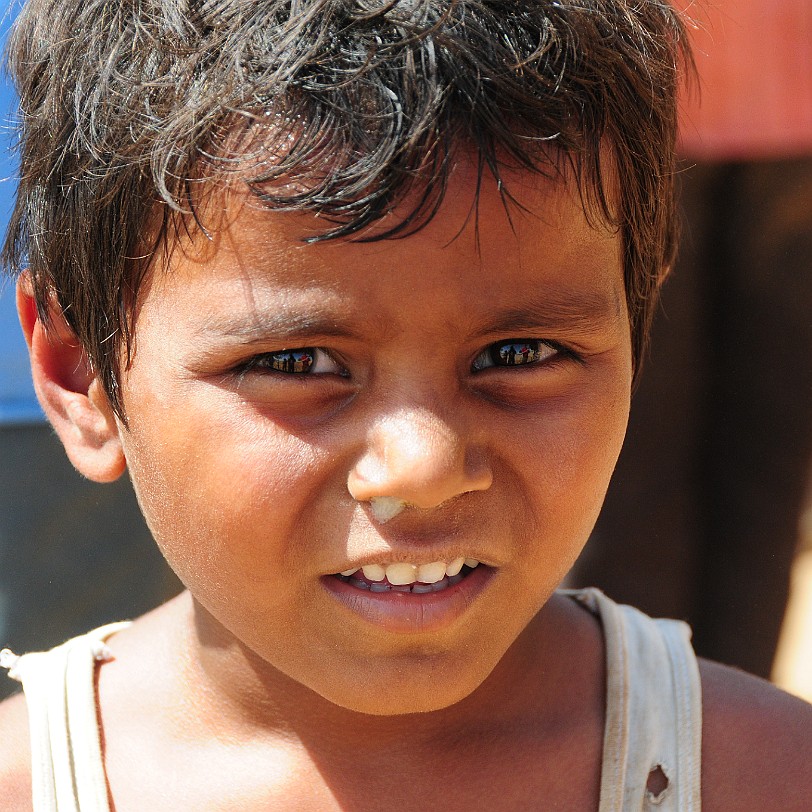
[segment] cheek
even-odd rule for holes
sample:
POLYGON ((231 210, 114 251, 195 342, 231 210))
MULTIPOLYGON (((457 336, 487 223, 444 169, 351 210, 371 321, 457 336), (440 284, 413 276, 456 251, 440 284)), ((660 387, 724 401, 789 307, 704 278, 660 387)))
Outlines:
POLYGON ((546 405, 543 414, 536 416, 525 433, 527 440, 516 444, 532 492, 535 509, 533 519, 542 538, 558 537, 564 543, 568 537, 575 546, 585 543, 599 512, 623 442, 629 411, 629 388, 623 385, 621 375, 618 384, 612 381, 604 388, 592 387, 575 397, 546 405))
POLYGON ((133 482, 150 529, 167 559, 185 582, 197 580, 197 571, 216 569, 222 576, 232 572, 242 578, 265 580, 275 577, 280 569, 296 566, 305 549, 293 540, 302 535, 310 515, 308 508, 328 472, 323 452, 267 421, 240 413, 238 409, 212 409, 187 398, 183 409, 150 411, 150 421, 133 420, 124 445, 133 482))
POLYGON ((536 596, 538 603, 547 599, 571 569, 587 541, 597 520, 622 443, 628 412, 628 398, 619 393, 617 398, 609 400, 601 399, 600 408, 588 401, 575 409, 572 402, 547 410, 532 441, 520 444, 527 485, 527 500, 518 522, 514 519, 514 532, 523 539, 522 564, 512 575, 517 593, 536 596))

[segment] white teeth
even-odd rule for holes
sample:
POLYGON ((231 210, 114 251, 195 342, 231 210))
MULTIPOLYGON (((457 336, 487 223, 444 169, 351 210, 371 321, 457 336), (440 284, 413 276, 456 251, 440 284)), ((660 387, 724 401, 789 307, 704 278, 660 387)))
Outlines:
POLYGON ((440 561, 422 565, 417 568, 417 580, 422 583, 427 584, 433 584, 442 580, 446 574, 446 567, 445 562, 440 561))
POLYGON ((400 586, 411 585, 417 583, 433 586, 438 585, 446 578, 454 579, 460 577, 463 566, 473 569, 480 565, 478 559, 459 557, 447 564, 442 561, 437 561, 419 565, 403 562, 392 563, 384 565, 374 563, 341 571, 340 575, 348 578, 356 574, 360 570, 366 580, 375 583, 379 583, 385 580, 392 586, 400 586))
POLYGON ((405 585, 414 583, 417 577, 417 566, 406 563, 394 563, 387 566, 385 571, 387 580, 393 585, 405 585))
POLYGON ((365 565, 361 568, 365 578, 371 581, 383 581, 386 576, 386 569, 382 566, 378 564, 368 564, 370 565, 365 565))

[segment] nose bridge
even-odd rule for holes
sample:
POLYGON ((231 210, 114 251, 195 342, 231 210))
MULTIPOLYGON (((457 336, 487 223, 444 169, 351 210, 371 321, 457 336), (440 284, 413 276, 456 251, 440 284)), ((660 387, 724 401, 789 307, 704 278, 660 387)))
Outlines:
POLYGON ((365 451, 351 472, 348 481, 349 492, 360 501, 382 496, 395 497, 420 508, 434 507, 462 493, 489 487, 491 480, 482 449, 477 447, 462 416, 444 413, 419 405, 400 407, 376 419, 367 434, 365 451))
POLYGON ((459 431, 455 432, 446 420, 442 420, 437 414, 422 408, 402 409, 395 414, 384 418, 373 428, 371 440, 383 454, 383 464, 394 471, 409 470, 419 478, 436 475, 454 467, 461 452, 464 453, 464 441, 459 431))

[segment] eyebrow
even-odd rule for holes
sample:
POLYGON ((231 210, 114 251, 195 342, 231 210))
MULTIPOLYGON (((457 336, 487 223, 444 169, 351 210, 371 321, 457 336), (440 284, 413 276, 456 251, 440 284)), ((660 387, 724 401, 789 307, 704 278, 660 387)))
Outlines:
MULTIPOLYGON (((589 291, 562 295, 535 295, 523 306, 500 311, 483 324, 478 325, 476 332, 483 334, 503 334, 550 330, 569 330, 587 333, 596 333, 616 325, 623 313, 623 306, 616 292, 609 296, 589 291)), ((352 338, 358 335, 345 324, 338 323, 333 313, 315 308, 300 310, 283 308, 272 312, 254 312, 248 317, 238 314, 231 317, 213 316, 205 320, 196 331, 196 338, 215 337, 233 339, 246 346, 271 340, 294 347, 296 342, 309 341, 315 338, 352 338)), ((386 325, 381 323, 380 328, 386 332, 386 325)))
POLYGON ((338 323, 326 313, 310 310, 306 312, 292 312, 282 309, 272 313, 256 313, 249 320, 238 315, 232 318, 207 318, 196 331, 196 336, 200 338, 214 336, 236 339, 245 344, 258 343, 272 338, 286 343, 315 336, 326 337, 352 337, 352 331, 338 323))
POLYGON ((564 296, 546 295, 537 295, 531 298, 527 305, 500 312, 483 326, 483 332, 498 334, 508 333, 512 331, 530 331, 542 329, 569 330, 591 333, 600 331, 615 326, 623 316, 623 304, 616 291, 611 295, 605 295, 592 292, 570 293, 564 296))

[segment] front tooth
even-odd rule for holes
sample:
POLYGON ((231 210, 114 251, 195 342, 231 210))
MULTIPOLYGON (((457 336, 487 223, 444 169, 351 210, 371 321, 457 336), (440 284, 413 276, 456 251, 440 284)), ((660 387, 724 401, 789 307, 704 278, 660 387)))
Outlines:
POLYGON ((378 564, 368 564, 370 565, 365 565, 361 568, 364 576, 366 578, 370 581, 376 582, 383 581, 386 576, 386 569, 382 566, 378 564))
POLYGON ((340 574, 343 576, 347 577, 351 576, 357 572, 359 568, 355 567, 357 568, 352 568, 341 572, 340 574))
POLYGON ((420 565, 417 570, 417 580, 422 583, 427 584, 432 584, 441 581, 446 575, 446 567, 445 562, 433 562, 428 564, 420 565))
POLYGON ((477 567, 481 563, 477 560, 472 558, 464 558, 464 565, 472 569, 477 567))
POLYGON ((450 562, 446 568, 446 575, 452 577, 456 575, 460 572, 465 561, 464 557, 459 557, 450 562))
POLYGON ((390 584, 395 585, 405 585, 414 583, 417 575, 417 567, 411 564, 405 563, 394 563, 387 566, 385 572, 386 577, 390 584))

